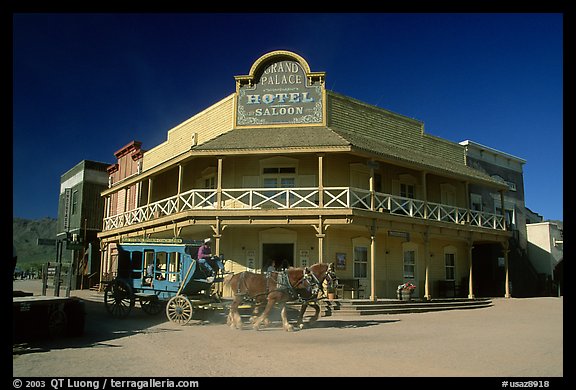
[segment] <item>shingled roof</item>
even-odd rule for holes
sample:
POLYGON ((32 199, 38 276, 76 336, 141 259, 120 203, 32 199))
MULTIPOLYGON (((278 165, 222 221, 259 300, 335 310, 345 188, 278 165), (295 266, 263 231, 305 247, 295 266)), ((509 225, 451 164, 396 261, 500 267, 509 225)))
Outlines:
POLYGON ((306 151, 329 151, 356 152, 372 155, 377 159, 394 162, 433 173, 456 176, 466 180, 481 182, 504 189, 507 185, 492 178, 485 173, 465 165, 464 150, 461 145, 424 134, 422 128, 422 122, 373 106, 345 96, 330 92, 328 96, 328 126, 272 127, 254 127, 238 128, 220 135, 192 148, 192 151, 227 154, 236 154, 243 152, 281 151, 285 153, 306 151))

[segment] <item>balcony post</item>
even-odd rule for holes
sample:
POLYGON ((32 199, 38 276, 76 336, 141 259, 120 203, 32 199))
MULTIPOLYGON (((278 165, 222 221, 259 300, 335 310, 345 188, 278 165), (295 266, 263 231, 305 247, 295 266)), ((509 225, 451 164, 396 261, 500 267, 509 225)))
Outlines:
POLYGON ((424 202, 424 219, 428 219, 428 215, 427 198, 427 186, 426 177, 427 173, 426 171, 422 171, 422 179, 421 177, 422 185, 422 199, 424 202))
MULTIPOLYGON (((500 196, 501 211, 502 219, 503 230, 507 230, 506 218, 505 215, 506 215, 504 207, 504 190, 499 190, 500 196)), ((496 229, 497 228, 496 223, 496 219, 494 222, 494 229, 496 229)))
POLYGON ((323 159, 324 155, 322 154, 318 154, 318 189, 319 203, 319 207, 322 208, 324 207, 324 201, 323 196, 324 192, 323 177, 323 159))
POLYGON ((222 194, 222 164, 223 158, 219 156, 218 160, 217 173, 217 186, 216 199, 217 203, 216 208, 219 209, 221 208, 222 194))
POLYGON ((467 211, 466 218, 466 222, 469 226, 470 225, 471 219, 470 200, 469 186, 469 182, 467 181, 465 181, 465 187, 466 207, 467 211))
POLYGON ((370 209, 371 211, 375 211, 375 169, 376 163, 372 158, 369 163, 369 180, 370 202, 370 209))
POLYGON ((148 220, 152 217, 149 215, 150 211, 150 205, 152 197, 153 184, 153 180, 152 177, 149 177, 148 182, 148 190, 147 199, 146 210, 144 219, 147 220, 148 220))
POLYGON ((177 210, 175 211, 180 212, 181 210, 181 203, 180 196, 182 188, 182 184, 184 172, 184 168, 182 164, 178 164, 178 173, 177 194, 177 210))

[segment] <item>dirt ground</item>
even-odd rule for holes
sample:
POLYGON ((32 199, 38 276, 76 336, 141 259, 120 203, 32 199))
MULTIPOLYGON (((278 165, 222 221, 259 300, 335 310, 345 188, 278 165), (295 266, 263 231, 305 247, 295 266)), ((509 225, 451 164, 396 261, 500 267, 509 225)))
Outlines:
MULTIPOLYGON (((323 317, 301 330, 290 333, 283 330, 277 314, 269 328, 256 332, 246 325, 244 330, 230 329, 226 324, 224 311, 198 317, 183 327, 172 323, 163 314, 152 317, 144 313, 137 303, 129 318, 122 320, 110 318, 104 308, 103 294, 85 290, 71 292, 86 301, 86 328, 82 337, 47 340, 13 346, 13 377, 70 377, 74 376, 103 377, 262 377, 270 376, 393 377, 563 377, 563 298, 496 298, 490 308, 409 314, 335 317, 323 317)), ((40 293, 39 281, 14 281, 12 289, 40 293)))

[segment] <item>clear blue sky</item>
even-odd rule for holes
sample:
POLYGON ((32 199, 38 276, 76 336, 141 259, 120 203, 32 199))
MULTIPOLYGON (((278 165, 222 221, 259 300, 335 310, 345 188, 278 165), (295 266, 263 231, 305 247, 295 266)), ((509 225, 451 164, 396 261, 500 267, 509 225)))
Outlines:
POLYGON ((426 133, 456 142, 468 139, 527 160, 524 170, 526 206, 548 219, 563 219, 563 14, 540 13, 496 14, 341 14, 81 14, 17 13, 13 15, 13 216, 32 219, 57 216, 60 176, 83 159, 114 163, 114 152, 136 138, 147 150, 166 140, 168 130, 236 90, 233 76, 247 74, 253 62, 268 51, 284 49, 304 56, 313 71, 326 71, 326 88, 424 122, 426 133))

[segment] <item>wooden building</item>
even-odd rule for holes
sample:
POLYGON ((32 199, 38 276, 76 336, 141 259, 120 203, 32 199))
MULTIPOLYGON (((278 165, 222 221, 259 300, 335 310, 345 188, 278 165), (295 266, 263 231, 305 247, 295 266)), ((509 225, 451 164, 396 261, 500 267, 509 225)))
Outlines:
POLYGON ((483 262, 485 258, 472 256, 473 248, 497 244, 502 249, 498 255, 507 258, 508 233, 503 215, 470 208, 470 188, 483 188, 491 203, 495 197, 503 204, 507 184, 467 165, 464 146, 425 133, 423 122, 326 90, 324 72, 313 72, 304 58, 289 51, 274 51, 256 59, 247 75, 235 76, 237 91, 168 131, 166 141, 144 152, 134 143, 117 156, 119 173, 123 158, 130 156, 131 170, 112 178, 108 189, 101 193, 106 202, 101 241, 103 279, 113 277, 117 266, 117 242, 128 237, 201 239, 213 236, 215 251, 228 258, 227 268, 235 273, 247 269, 262 272, 273 259, 296 267, 320 262, 335 262, 339 278, 359 280, 358 296, 374 298, 395 298, 397 285, 410 281, 417 286, 416 295, 427 298, 460 293, 474 298, 473 262, 483 262), (459 290, 447 292, 446 285, 459 290))
POLYGON ((72 247, 69 243, 65 246, 68 250, 65 256, 66 261, 73 264, 73 288, 87 287, 98 282, 100 271, 100 247, 97 235, 102 230, 102 214, 104 210, 104 200, 101 196, 101 192, 107 188, 108 176, 106 169, 109 164, 95 161, 83 160, 63 174, 60 179, 60 188, 57 227, 57 238, 61 240, 74 241, 80 244, 72 247))

